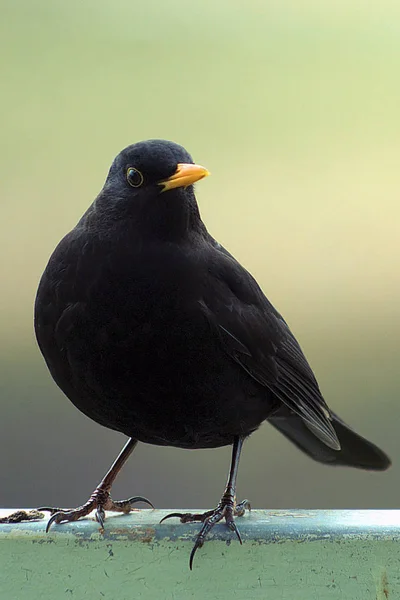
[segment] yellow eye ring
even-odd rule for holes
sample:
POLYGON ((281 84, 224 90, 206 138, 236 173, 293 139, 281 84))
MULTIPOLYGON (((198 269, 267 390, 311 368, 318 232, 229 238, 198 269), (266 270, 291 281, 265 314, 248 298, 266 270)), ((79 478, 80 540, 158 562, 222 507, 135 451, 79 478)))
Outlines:
POLYGON ((140 171, 133 167, 128 167, 126 173, 126 178, 130 186, 134 187, 135 188, 140 187, 143 183, 144 179, 142 174, 140 171))

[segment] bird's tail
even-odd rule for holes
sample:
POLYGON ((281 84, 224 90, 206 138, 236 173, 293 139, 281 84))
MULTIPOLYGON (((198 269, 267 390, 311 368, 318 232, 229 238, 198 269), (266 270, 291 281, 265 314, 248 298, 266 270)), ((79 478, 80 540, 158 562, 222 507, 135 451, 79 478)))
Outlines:
POLYGON ((283 409, 269 418, 269 422, 288 439, 311 458, 319 462, 336 466, 349 466, 369 470, 386 470, 391 464, 389 457, 379 448, 375 445, 356 433, 335 414, 331 412, 333 426, 336 432, 341 445, 341 450, 337 451, 328 447, 313 434, 300 417, 283 409))

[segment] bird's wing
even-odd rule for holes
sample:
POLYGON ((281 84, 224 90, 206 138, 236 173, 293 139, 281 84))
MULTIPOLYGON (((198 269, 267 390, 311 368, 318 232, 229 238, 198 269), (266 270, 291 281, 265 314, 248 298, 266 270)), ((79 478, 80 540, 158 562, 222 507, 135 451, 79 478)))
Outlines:
POLYGON ((331 422, 330 411, 324 400, 312 371, 299 345, 284 320, 267 299, 253 277, 221 246, 212 239, 211 244, 212 248, 207 265, 207 274, 203 297, 200 301, 201 307, 215 333, 217 334, 226 353, 239 364, 250 376, 273 392, 275 396, 291 410, 302 418, 307 427, 322 441, 332 449, 339 450, 340 444, 331 422))

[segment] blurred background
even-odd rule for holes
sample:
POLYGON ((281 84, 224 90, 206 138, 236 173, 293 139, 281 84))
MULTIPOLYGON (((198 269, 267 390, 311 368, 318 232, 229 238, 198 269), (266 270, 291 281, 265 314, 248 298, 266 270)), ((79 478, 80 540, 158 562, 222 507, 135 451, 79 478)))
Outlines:
MULTIPOLYGON (((0 161, 1 212, 0 465, 0 507, 49 505, 74 506, 86 500, 125 442, 125 438, 90 421, 63 396, 49 375, 33 337, 32 312, 38 280, 58 240, 72 228, 100 190, 113 157, 126 145, 145 138, 162 137, 182 143, 213 175, 196 188, 201 211, 210 232, 253 273, 300 340, 330 406, 361 433, 383 447, 395 462, 389 472, 377 474, 322 466, 307 459, 266 423, 247 441, 240 466, 238 494, 251 499, 254 507, 385 508, 400 506, 399 375, 400 347, 400 205, 400 4, 395 1, 364 3, 353 0, 262 0, 185 2, 181 0, 114 0, 110 3, 91 0, 1 0, 0 38, 2 70, 0 161)), ((189 451, 141 444, 119 477, 112 492, 115 499, 137 494, 148 496, 157 507, 213 507, 220 499, 229 465, 230 449, 189 451)))

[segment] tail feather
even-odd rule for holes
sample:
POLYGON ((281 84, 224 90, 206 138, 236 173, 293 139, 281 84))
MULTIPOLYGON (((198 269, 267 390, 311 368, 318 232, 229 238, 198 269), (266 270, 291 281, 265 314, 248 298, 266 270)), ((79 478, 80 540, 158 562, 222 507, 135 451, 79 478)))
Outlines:
POLYGON ((269 422, 288 439, 311 458, 319 462, 336 466, 349 466, 361 469, 382 471, 387 469, 391 464, 389 457, 378 447, 355 432, 336 415, 331 412, 332 418, 332 424, 335 430, 341 446, 341 450, 334 450, 325 445, 321 440, 316 437, 299 416, 284 409, 268 418, 269 422))

